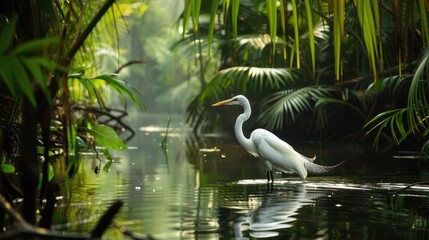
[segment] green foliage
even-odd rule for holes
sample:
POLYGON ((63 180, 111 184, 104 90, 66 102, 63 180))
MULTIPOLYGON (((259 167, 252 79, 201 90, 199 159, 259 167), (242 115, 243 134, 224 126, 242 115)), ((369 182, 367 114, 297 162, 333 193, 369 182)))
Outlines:
MULTIPOLYGON (((377 147, 379 143, 381 134, 387 129, 395 143, 399 144, 409 137, 411 134, 425 136, 429 135, 429 85, 428 81, 429 73, 429 48, 426 48, 422 53, 415 72, 412 77, 411 84, 409 88, 407 107, 403 108, 394 109, 382 112, 369 121, 365 126, 366 129, 370 128, 367 132, 377 131, 374 141, 374 146, 377 147)), ((385 79, 379 86, 374 88, 391 92, 395 92, 399 90, 405 80, 410 78, 409 76, 403 77, 394 77, 385 79)))
POLYGON ((124 142, 120 139, 116 132, 110 127, 102 124, 98 124, 100 125, 94 125, 87 129, 85 130, 95 138, 95 143, 100 146, 107 148, 107 149, 118 150, 126 149, 127 147, 124 142))
MULTIPOLYGON (((272 129, 282 130, 287 125, 301 117, 312 120, 311 127, 315 130, 321 130, 335 123, 342 123, 347 127, 350 121, 357 125, 347 131, 357 134, 365 124, 364 131, 378 132, 372 136, 378 141, 389 132, 393 141, 399 144, 413 134, 425 138, 429 133, 429 93, 428 86, 429 66, 428 49, 424 50, 419 59, 415 58, 429 42, 428 17, 429 6, 424 0, 395 2, 385 1, 310 1, 306 0, 288 1, 279 1, 263 0, 250 2, 242 0, 239 4, 239 12, 233 12, 229 6, 231 1, 211 1, 211 8, 216 7, 219 19, 224 20, 214 23, 212 8, 208 31, 209 42, 218 40, 218 49, 221 53, 221 70, 206 82, 200 93, 188 107, 188 120, 199 128, 206 122, 213 121, 213 114, 207 109, 208 103, 238 94, 244 94, 251 98, 254 112, 258 117, 257 124, 272 129), (250 20, 248 15, 262 17, 259 21, 262 25, 252 24, 246 25, 250 20), (358 116, 354 119, 347 119, 350 114, 358 116), (275 73, 278 69, 282 69, 280 73, 275 73)), ((184 5, 194 5, 191 0, 184 5)), ((203 34, 200 27, 199 38, 203 34)))
POLYGON ((34 94, 32 83, 33 79, 35 80, 44 93, 47 99, 51 100, 51 95, 48 89, 48 85, 46 79, 48 77, 46 72, 54 70, 54 66, 49 57, 35 54, 33 53, 40 51, 45 51, 58 43, 58 38, 54 37, 50 37, 24 42, 15 47, 12 47, 12 40, 15 33, 16 19, 13 19, 10 23, 5 26, 0 34, 0 39, 4 39, 6 41, 1 41, 0 48, 0 76, 2 80, 8 88, 10 92, 15 98, 19 98, 23 96, 27 97, 34 106, 37 104, 34 94))
POLYGON ((333 88, 326 86, 310 86, 297 89, 292 89, 276 92, 267 96, 262 102, 260 106, 262 112, 258 118, 259 122, 270 129, 282 130, 285 123, 290 123, 295 122, 297 116, 306 113, 311 113, 313 110, 313 105, 318 99, 327 97, 331 95, 333 88))
MULTIPOLYGON (((78 72, 80 73, 70 74, 69 79, 73 80, 77 80, 84 88, 89 95, 83 95, 76 91, 74 91, 72 95, 75 101, 86 96, 90 99, 95 99, 99 102, 101 107, 104 107, 102 95, 104 95, 99 91, 103 90, 106 86, 114 90, 118 93, 123 102, 126 103, 127 97, 141 110, 145 110, 145 106, 143 102, 143 98, 138 90, 120 78, 119 74, 106 74, 94 77, 95 78, 88 78, 83 75, 84 72, 78 72)), ((78 86, 74 89, 80 89, 78 86)), ((68 83, 73 85, 73 82, 68 83)))
MULTIPOLYGON (((48 182, 52 180, 55 175, 55 172, 53 167, 49 162, 48 165, 48 182)), ((42 184, 42 171, 40 168, 39 175, 39 179, 38 188, 40 191, 42 184)))
POLYGON ((378 145, 380 141, 380 137, 382 136, 383 130, 388 129, 396 144, 400 144, 411 132, 405 128, 406 124, 405 124, 407 109, 395 109, 393 110, 386 111, 379 114, 369 121, 363 128, 370 128, 368 127, 373 126, 368 132, 368 133, 377 129, 377 133, 374 139, 374 147, 378 150, 378 145))
POLYGON ((425 136, 429 134, 429 46, 422 53, 419 63, 413 77, 410 88, 409 92, 408 103, 408 119, 410 126, 409 128, 415 133, 419 133, 425 136))
POLYGON ((6 163, 6 158, 7 157, 3 156, 2 155, 0 163, 1 169, 2 172, 7 173, 13 173, 15 172, 15 168, 14 165, 6 163))

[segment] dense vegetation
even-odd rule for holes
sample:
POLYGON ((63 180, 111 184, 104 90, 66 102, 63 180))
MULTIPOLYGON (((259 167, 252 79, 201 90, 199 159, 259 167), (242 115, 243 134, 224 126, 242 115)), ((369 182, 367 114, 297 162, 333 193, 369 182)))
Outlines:
POLYGON ((429 53, 428 49, 429 39, 428 18, 429 6, 427 1, 295 1, 220 1, 188 1, 184 11, 183 26, 192 26, 189 31, 184 33, 185 39, 182 44, 194 44, 200 51, 196 57, 203 71, 214 65, 219 69, 202 83, 200 92, 188 108, 188 119, 199 131, 211 128, 218 113, 210 108, 210 103, 239 94, 249 97, 253 106, 255 120, 249 128, 260 126, 279 133, 287 131, 288 139, 299 138, 340 142, 351 138, 363 142, 374 142, 373 148, 386 150, 397 145, 411 143, 412 149, 427 152, 428 147, 429 91, 429 53), (217 57, 217 62, 213 64, 213 57, 217 57))
MULTIPOLYGON (((67 170, 70 176, 76 173, 79 167, 80 158, 78 152, 82 149, 88 148, 107 159, 111 159, 109 150, 126 148, 124 141, 117 134, 128 129, 130 136, 134 132, 120 120, 127 113, 122 109, 111 109, 109 104, 112 100, 111 96, 114 92, 122 101, 131 100, 139 109, 144 110, 141 94, 121 78, 119 72, 125 67, 133 63, 118 63, 117 69, 103 69, 102 53, 116 49, 117 40, 126 26, 124 18, 132 14, 143 14, 147 5, 124 0, 116 4, 114 0, 98 1, 19 1, 11 0, 2 2, 0 9, 0 150, 1 161, 0 182, 0 227, 4 229, 15 221, 18 227, 17 231, 8 231, 0 238, 12 238, 22 236, 56 237, 65 235, 54 231, 48 232, 41 229, 50 227, 58 185, 50 181, 55 174, 50 160, 58 158, 66 162, 67 170), (39 219, 36 223, 36 210, 40 212, 39 219), (23 202, 12 202, 21 197, 23 202), (20 215, 14 208, 20 208, 20 215), (101 146, 103 150, 94 146, 101 146)), ((100 237, 110 221, 121 206, 120 202, 114 204, 91 234, 92 237, 100 237)), ((70 238, 86 238, 83 236, 70 234, 70 238)))
MULTIPOLYGON (((65 160, 69 177, 77 172, 80 164, 79 151, 84 149, 96 151, 97 157, 111 159, 109 150, 126 148, 125 142, 134 132, 121 120, 127 113, 126 109, 109 108, 112 92, 120 102, 132 101, 139 110, 145 109, 141 93, 120 77, 121 70, 133 64, 146 63, 141 69, 132 71, 131 75, 151 79, 152 74, 159 76, 151 82, 139 83, 143 90, 161 95, 162 101, 172 96, 181 101, 170 101, 178 104, 192 97, 187 112, 188 120, 198 133, 214 127, 219 113, 209 107, 214 102, 240 93, 249 97, 254 107, 254 120, 249 127, 261 126, 281 134, 287 132, 289 138, 298 138, 342 142, 348 139, 364 142, 372 141, 375 149, 391 148, 395 145, 408 144, 427 158, 429 150, 429 80, 429 3, 424 0, 405 1, 243 0, 198 0, 184 1, 182 20, 183 38, 172 46, 176 54, 168 53, 165 39, 155 39, 143 47, 134 41, 131 56, 145 47, 150 58, 125 61, 121 57, 118 40, 131 27, 136 39, 146 34, 145 28, 155 28, 156 16, 142 17, 148 6, 142 1, 120 0, 87 1, 29 0, 4 0, 0 7, 0 223, 1 230, 17 221, 22 228, 17 231, 2 233, 1 237, 32 236, 57 236, 55 231, 47 232, 42 229, 50 227, 56 184, 50 181, 55 173, 51 164, 53 159, 65 160), (144 19, 145 25, 126 25, 129 19, 144 19), (179 82, 179 76, 189 75, 189 81, 179 82), (168 92, 163 89, 172 85, 176 87, 168 92), (118 135, 125 130, 129 135, 118 135), (24 199, 20 203, 13 199, 24 199)), ((118 201, 108 212, 103 222, 90 234, 99 238, 121 205, 118 201)), ((71 234, 69 238, 85 238, 85 236, 71 234)), ((169 110, 178 109, 172 103, 169 110)), ((157 31, 166 31, 163 25, 157 31)), ((149 103, 156 103, 154 97, 149 103)))

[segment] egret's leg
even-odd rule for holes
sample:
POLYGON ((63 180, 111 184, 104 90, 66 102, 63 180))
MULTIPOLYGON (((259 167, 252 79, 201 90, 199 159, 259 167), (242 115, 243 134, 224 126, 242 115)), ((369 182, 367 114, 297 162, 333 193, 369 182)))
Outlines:
POLYGON ((269 182, 271 182, 269 181, 274 182, 274 179, 272 171, 273 168, 271 163, 269 161, 265 160, 265 163, 267 167, 267 181, 269 182))

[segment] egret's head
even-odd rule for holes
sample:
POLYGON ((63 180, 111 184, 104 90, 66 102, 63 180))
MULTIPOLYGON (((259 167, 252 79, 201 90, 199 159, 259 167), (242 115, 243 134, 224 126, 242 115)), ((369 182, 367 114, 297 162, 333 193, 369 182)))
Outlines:
POLYGON ((213 106, 230 105, 240 105, 242 106, 249 105, 247 98, 242 95, 238 95, 234 97, 229 99, 218 102, 212 105, 213 106))

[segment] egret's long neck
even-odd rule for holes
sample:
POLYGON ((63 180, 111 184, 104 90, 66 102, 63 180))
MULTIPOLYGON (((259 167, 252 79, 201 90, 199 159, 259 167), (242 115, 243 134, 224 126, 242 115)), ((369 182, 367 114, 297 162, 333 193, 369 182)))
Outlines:
POLYGON ((247 138, 244 135, 242 128, 245 121, 248 120, 251 114, 251 109, 249 104, 245 105, 243 105, 244 111, 243 113, 239 115, 236 121, 235 126, 235 131, 236 137, 241 146, 248 150, 253 149, 253 145, 251 141, 247 138))

